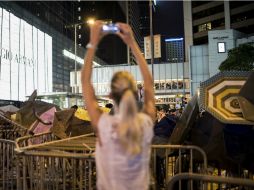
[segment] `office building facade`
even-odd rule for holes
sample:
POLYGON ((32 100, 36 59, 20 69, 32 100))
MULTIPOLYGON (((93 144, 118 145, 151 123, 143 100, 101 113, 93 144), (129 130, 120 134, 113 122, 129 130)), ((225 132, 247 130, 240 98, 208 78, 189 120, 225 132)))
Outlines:
POLYGON ((166 58, 167 62, 173 63, 177 63, 185 61, 184 60, 184 49, 183 38, 167 38, 169 39, 165 39, 166 54, 166 58))
POLYGON ((189 60, 189 47, 192 45, 199 45, 208 43, 208 30, 216 30, 233 29, 248 35, 252 35, 254 28, 254 1, 184 1, 183 5, 184 13, 184 19, 185 41, 185 60, 189 60))
POLYGON ((194 95, 198 89, 200 83, 218 73, 219 71, 219 64, 227 58, 229 50, 236 47, 241 43, 253 43, 254 23, 254 17, 253 13, 254 9, 254 3, 251 1, 184 1, 183 6, 184 11, 185 55, 185 60, 190 63, 190 67, 191 95, 194 95))
POLYGON ((254 36, 248 36, 247 35, 232 29, 227 30, 213 30, 208 32, 208 40, 209 38, 208 44, 198 45, 190 47, 190 79, 191 95, 193 95, 197 92, 201 82, 202 82, 213 76, 219 72, 219 67, 222 62, 228 57, 228 51, 242 44, 248 43, 254 45, 254 36))
MULTIPOLYGON (((154 65, 154 85, 156 101, 157 104, 170 104, 174 105, 177 103, 177 99, 181 97, 189 97, 190 93, 189 69, 189 63, 163 63, 154 65)), ((95 67, 93 70, 92 81, 96 94, 99 99, 108 98, 110 91, 110 85, 112 74, 120 70, 124 70, 129 72, 133 75, 135 80, 137 84, 143 85, 143 79, 138 66, 136 65, 114 65, 110 66, 95 67)), ((74 77, 75 76, 74 72, 71 72, 71 86, 73 86, 75 80, 74 77)), ((78 85, 79 87, 79 93, 83 92, 82 91, 81 84, 79 81, 78 85)), ((80 71, 78 71, 77 76, 78 78, 80 75, 80 71)), ((151 72, 151 65, 148 66, 151 72)))

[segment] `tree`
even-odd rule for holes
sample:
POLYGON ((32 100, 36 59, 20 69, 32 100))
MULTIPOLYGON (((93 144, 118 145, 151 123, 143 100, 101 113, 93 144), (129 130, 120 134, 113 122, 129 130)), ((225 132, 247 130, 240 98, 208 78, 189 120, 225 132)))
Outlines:
POLYGON ((249 71, 254 69, 254 48, 252 45, 248 44, 241 44, 243 45, 239 45, 239 47, 234 48, 230 50, 229 50, 227 59, 220 64, 219 69, 221 71, 229 71, 233 70, 242 71, 249 71))

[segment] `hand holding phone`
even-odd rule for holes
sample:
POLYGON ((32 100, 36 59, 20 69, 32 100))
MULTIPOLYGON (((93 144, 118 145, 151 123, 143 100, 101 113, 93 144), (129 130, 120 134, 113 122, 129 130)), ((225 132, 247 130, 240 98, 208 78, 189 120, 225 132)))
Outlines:
POLYGON ((119 28, 118 27, 116 24, 104 24, 102 27, 102 32, 107 33, 115 33, 119 32, 119 28))

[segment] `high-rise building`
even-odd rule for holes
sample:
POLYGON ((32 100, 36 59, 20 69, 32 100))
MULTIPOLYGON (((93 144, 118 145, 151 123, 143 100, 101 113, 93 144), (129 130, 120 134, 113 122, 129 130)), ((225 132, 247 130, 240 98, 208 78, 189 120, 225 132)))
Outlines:
POLYGON ((240 44, 245 43, 249 43, 253 44, 254 24, 254 2, 250 1, 184 1, 183 5, 184 13, 185 50, 185 59, 190 63, 190 68, 191 94, 194 95, 198 90, 200 83, 220 72, 219 67, 222 62, 227 59, 229 50, 236 47, 240 44))
POLYGON ((184 60, 184 51, 183 38, 168 38, 170 39, 165 39, 166 49, 166 61, 172 63, 176 63, 183 62, 184 60))
MULTIPOLYGON (((253 15, 254 7, 254 1, 184 1, 183 5, 184 11, 184 19, 185 41, 185 52, 188 52, 189 45, 193 45, 208 44, 208 31, 211 30, 230 29, 234 29, 245 34, 249 34, 253 33, 254 27, 254 13, 253 15)), ((185 57, 188 61, 188 53, 186 53, 185 57)))
MULTIPOLYGON (((128 23, 131 27, 133 31, 134 36, 140 48, 143 49, 143 40, 140 29, 140 15, 139 6, 137 1, 118 1, 118 2, 122 9, 126 17, 126 23, 128 23)), ((136 62, 134 56, 130 50, 128 48, 127 53, 127 63, 132 64, 132 65, 137 63, 136 62)))
MULTIPOLYGON (((78 1, 75 11, 77 14, 75 19, 77 23, 81 22, 85 22, 89 19, 92 18, 96 20, 102 20, 113 23, 120 22, 126 22, 126 18, 125 15, 117 1, 78 1)), ((127 62, 127 47, 118 36, 114 35, 106 35, 102 40, 97 48, 96 55, 102 59, 109 64, 115 65, 116 64, 123 64, 127 62)), ((89 40, 89 28, 86 26, 84 24, 78 32, 78 42, 81 46, 85 47, 89 40)))

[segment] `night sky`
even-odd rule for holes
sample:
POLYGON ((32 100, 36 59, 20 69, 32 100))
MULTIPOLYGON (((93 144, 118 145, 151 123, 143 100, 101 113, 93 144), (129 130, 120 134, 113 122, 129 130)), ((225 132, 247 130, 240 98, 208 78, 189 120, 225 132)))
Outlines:
MULTIPOLYGON (((110 19, 114 22, 126 22, 125 14, 120 6, 125 4, 125 1, 98 1, 100 0, 94 1, 81 0, 76 2, 75 7, 67 1, 60 1, 65 9, 68 9, 69 13, 62 16, 62 12, 56 11, 56 15, 53 9, 57 8, 57 3, 51 2, 36 1, 32 2, 26 1, 17 1, 15 3, 28 10, 37 16, 41 14, 41 18, 57 29, 58 31, 63 32, 63 27, 60 25, 54 25, 53 18, 49 23, 49 16, 45 14, 44 8, 52 14, 59 17, 60 21, 67 25, 84 21, 91 17, 103 20, 110 19), (78 11, 78 6, 81 9, 78 11)), ((162 34, 162 56, 165 51, 163 48, 165 38, 183 37, 183 4, 182 0, 174 1, 157 0, 157 2, 154 10, 153 23, 154 34, 162 34)), ((109 35, 102 39, 96 52, 98 56, 108 64, 120 64, 127 63, 127 50, 126 46, 121 39, 114 35, 109 35)), ((149 19, 149 0, 143 1, 139 0, 133 3, 134 6, 138 5, 138 7, 132 7, 136 10, 135 8, 139 8, 139 12, 140 14, 138 19, 140 23, 138 27, 142 37, 150 35, 149 26, 150 28, 149 19)), ((77 42, 84 48, 89 41, 89 27, 83 24, 81 29, 80 27, 77 32, 78 37, 77 42)), ((65 29, 65 34, 70 38, 74 38, 74 30, 65 29)), ((162 59, 158 61, 164 61, 162 59)), ((137 23, 139 22, 133 21, 137 23)))
MULTIPOLYGON (((164 39, 167 38, 183 37, 184 33, 183 26, 183 1, 163 1, 157 0, 157 2, 153 14, 153 24, 154 34, 161 34, 162 38, 162 55, 164 58, 161 59, 161 61, 165 61, 165 54, 164 39)), ((105 19, 109 18, 116 22, 116 21, 125 22, 125 17, 117 2, 113 1, 84 1, 82 9, 83 11, 82 18, 87 18, 94 15, 98 19, 105 19)), ((126 47, 118 37, 112 35, 104 38, 100 44, 97 53, 98 56, 104 60, 109 64, 121 64, 127 62, 127 51, 126 47)), ((146 17, 149 18, 149 12, 148 1, 139 1, 138 4, 143 4, 146 6, 140 6, 140 17, 148 16, 146 17)), ((143 37, 150 34, 149 31, 149 19, 145 22, 146 31, 143 37)), ((86 44, 88 41, 88 36, 83 35, 85 39, 80 39, 86 44)), ((85 31, 86 34, 89 31, 85 31)))
POLYGON ((166 37, 183 37, 184 33, 183 20, 183 2, 181 1, 157 1, 157 4, 155 10, 153 24, 154 22, 154 34, 160 34, 166 37))
POLYGON ((183 13, 183 2, 181 1, 157 1, 157 3, 155 7, 155 10, 153 20, 153 33, 156 34, 161 34, 161 54, 162 56, 159 60, 155 60, 155 63, 166 62, 166 49, 165 42, 164 40, 168 38, 175 38, 184 37, 183 13))

